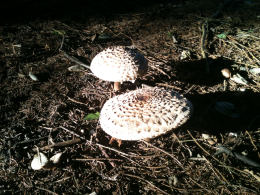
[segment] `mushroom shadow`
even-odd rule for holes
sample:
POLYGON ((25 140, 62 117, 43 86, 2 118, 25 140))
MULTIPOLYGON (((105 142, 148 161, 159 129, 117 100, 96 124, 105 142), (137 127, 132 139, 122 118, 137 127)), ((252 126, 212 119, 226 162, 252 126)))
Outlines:
POLYGON ((183 82, 193 84, 209 86, 213 86, 215 85, 223 82, 223 74, 222 76, 221 71, 223 68, 227 68, 231 70, 231 65, 235 64, 235 62, 231 60, 221 57, 218 58, 214 59, 210 58, 209 57, 207 61, 205 60, 206 59, 181 62, 170 63, 170 66, 177 72, 176 75, 176 79, 183 82), (206 69, 207 65, 209 68, 209 73, 207 73, 206 69))
POLYGON ((194 109, 193 115, 191 119, 186 124, 187 129, 208 133, 215 135, 222 133, 229 132, 238 132, 246 130, 252 131, 256 131, 260 126, 260 106, 259 102, 260 98, 260 93, 248 92, 218 92, 216 93, 207 94, 199 95, 201 94, 191 95, 186 95, 189 100, 193 103, 194 109), (234 109, 229 110, 234 113, 235 115, 224 114, 220 112, 216 108, 216 102, 228 102, 234 105, 234 109))
POLYGON ((199 85, 204 86, 213 86, 217 84, 222 83, 224 78, 221 73, 222 68, 226 68, 230 69, 231 65, 236 63, 234 61, 221 57, 214 59, 209 58, 207 64, 208 62, 210 72, 208 74, 206 71, 206 62, 204 59, 200 60, 184 61, 180 62, 170 61, 164 65, 168 68, 162 69, 165 74, 159 73, 161 74, 153 74, 151 78, 151 76, 146 76, 145 79, 137 79, 137 85, 141 86, 142 83, 147 85, 154 86, 158 83, 162 83, 163 82, 168 83, 174 81, 174 80, 179 81, 186 83, 199 85))

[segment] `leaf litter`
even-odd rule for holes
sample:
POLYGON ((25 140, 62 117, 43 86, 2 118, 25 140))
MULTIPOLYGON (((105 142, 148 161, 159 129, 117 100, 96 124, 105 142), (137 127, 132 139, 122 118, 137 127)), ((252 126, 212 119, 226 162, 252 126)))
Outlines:
POLYGON ((260 7, 257 1, 246 4, 240 1, 235 7, 232 0, 222 4, 217 1, 185 1, 167 2, 151 3, 132 12, 120 13, 108 18, 91 15, 83 20, 70 18, 64 19, 43 19, 17 24, 5 24, 0 27, 0 55, 1 59, 0 76, 1 85, 0 106, 1 111, 0 172, 0 193, 14 193, 91 194, 175 194, 179 193, 214 194, 230 194, 234 193, 259 194, 259 168, 246 162, 259 162, 260 155, 259 150, 260 133, 259 106, 260 79, 258 73, 260 56, 259 51, 259 39, 260 33, 256 15, 260 7), (109 82, 101 81, 94 77, 88 69, 88 65, 96 54, 105 48, 114 45, 133 45, 153 63, 149 68, 147 74, 134 83, 123 83, 124 92, 140 87, 144 84, 150 86, 162 86, 185 94, 194 104, 194 113, 192 119, 184 126, 166 135, 154 139, 149 142, 125 142, 119 147, 115 144, 109 145, 110 137, 103 132, 98 123, 99 112, 106 101, 115 95, 109 82), (59 162, 49 169, 34 170, 29 168, 37 148, 48 157, 56 156, 54 160, 59 162), (246 84, 230 81, 229 77, 223 78, 221 71, 226 68, 234 75, 238 75, 246 80, 246 84), (190 51, 183 59, 183 51, 190 51), (215 155, 221 146, 223 152, 215 155), (227 84, 223 91, 223 85, 225 78, 227 84), (240 117, 228 117, 238 113, 240 117), (238 136, 229 136, 230 132, 234 133, 238 136), (241 84, 245 90, 240 92, 241 84), (216 102, 223 102, 218 104, 216 113, 216 102))

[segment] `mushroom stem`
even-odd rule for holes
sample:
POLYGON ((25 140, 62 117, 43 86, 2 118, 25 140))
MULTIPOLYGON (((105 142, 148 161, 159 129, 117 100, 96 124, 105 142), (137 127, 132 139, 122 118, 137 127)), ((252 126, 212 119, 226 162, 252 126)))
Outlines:
POLYGON ((114 82, 114 91, 119 91, 120 89, 121 83, 119 82, 114 82))
POLYGON ((110 146, 115 140, 117 143, 119 148, 121 146, 122 142, 122 140, 114 138, 115 137, 112 137, 109 142, 110 146))

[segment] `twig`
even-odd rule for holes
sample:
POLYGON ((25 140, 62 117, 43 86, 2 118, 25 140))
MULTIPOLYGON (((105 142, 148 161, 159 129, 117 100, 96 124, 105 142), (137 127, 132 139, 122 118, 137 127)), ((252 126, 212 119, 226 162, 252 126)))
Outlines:
POLYGON ((190 132, 191 131, 187 130, 188 133, 194 141, 203 151, 204 152, 208 155, 210 156, 210 153, 203 148, 197 141, 190 132))
POLYGON ((62 50, 64 44, 64 40, 65 38, 64 34, 62 34, 62 38, 61 43, 59 49, 60 52, 67 58, 75 63, 88 69, 90 69, 90 66, 89 66, 75 58, 76 57, 69 56, 66 52, 62 50))
POLYGON ((74 132, 64 127, 60 126, 58 127, 72 134, 73 135, 82 139, 85 140, 85 138, 74 132))
POLYGON ((37 141, 47 138, 47 136, 43 137, 32 139, 19 142, 14 144, 15 145, 11 147, 14 148, 18 145, 25 144, 37 141))
POLYGON ((123 156, 134 157, 138 156, 136 155, 132 155, 125 153, 113 148, 108 147, 98 143, 94 144, 103 148, 105 148, 109 150, 113 151, 123 156))
POLYGON ((209 166, 215 174, 220 181, 221 183, 222 181, 223 180, 224 180, 226 184, 230 185, 230 184, 227 180, 218 170, 213 167, 213 166, 206 157, 203 156, 208 164, 209 166), (220 177, 219 179, 219 174, 222 178, 222 180, 221 179, 220 177))
POLYGON ((64 39, 65 37, 63 33, 62 35, 62 39, 59 49, 59 51, 61 51, 63 47, 64 43, 64 39))
MULTIPOLYGON (((104 156, 108 159, 111 158, 109 156, 104 149, 100 146, 98 146, 104 156)), ((115 167, 116 167, 115 163, 114 162, 109 160, 110 165, 114 168, 115 167)))
POLYGON ((243 170, 247 173, 248 173, 252 176, 259 182, 260 182, 260 177, 259 176, 254 174, 253 171, 251 171, 247 169, 243 170))
POLYGON ((145 179, 135 175, 123 173, 123 175, 130 177, 135 178, 147 183, 148 184, 163 194, 165 194, 169 195, 170 194, 166 192, 161 189, 150 182, 145 179))
MULTIPOLYGON (((40 148, 38 149, 42 151, 44 150, 48 150, 55 147, 64 147, 78 143, 79 143, 83 140, 77 138, 77 139, 70 140, 62 142, 59 142, 54 144, 48 145, 40 148)), ((37 148, 35 148, 32 150, 36 152, 37 150, 37 148)))
POLYGON ((241 155, 228 149, 223 146, 219 145, 221 146, 217 146, 218 150, 215 154, 216 155, 220 154, 221 153, 225 153, 240 160, 246 164, 247 164, 254 167, 260 167, 260 164, 258 162, 254 161, 253 160, 248 158, 248 157, 241 155))
POLYGON ((66 52, 62 51, 61 51, 65 57, 77 64, 82 66, 88 69, 90 69, 90 66, 89 66, 84 63, 80 61, 76 58, 72 56, 69 56, 66 52))
POLYGON ((191 131, 187 130, 188 133, 196 144, 200 147, 203 152, 204 152, 209 156, 210 156, 216 161, 222 165, 224 164, 219 160, 213 156, 201 146, 198 142, 193 136, 190 132, 191 131))
POLYGON ((39 187, 35 187, 38 189, 46 192, 53 195, 58 195, 58 194, 47 189, 39 187))
POLYGON ((192 85, 189 89, 185 90, 184 94, 185 94, 189 93, 192 89, 196 87, 195 85, 192 85))
MULTIPOLYGON (((190 132, 191 131, 187 131, 190 136, 191 136, 194 141, 207 155, 211 156, 208 151, 205 150, 197 141, 192 135, 190 132)), ((216 170, 218 173, 227 184, 229 184, 229 183, 221 173, 215 169, 212 171, 216 171, 214 172, 217 176, 216 170)), ((213 156, 212 157, 212 158, 221 164, 224 164, 221 162, 213 156)), ((207 162, 210 164, 212 169, 213 169, 213 167, 209 161, 204 157, 204 158, 206 161, 207 162)), ((219 178, 218 175, 217 177, 219 178)))
POLYGON ((141 141, 146 144, 151 147, 152 147, 157 150, 169 156, 174 159, 175 162, 182 168, 184 168, 178 159, 177 159, 171 154, 162 149, 155 146, 143 140, 141 141))
POLYGON ((242 173, 246 175, 250 175, 254 177, 259 183, 260 181, 260 177, 259 176, 254 174, 253 171, 251 171, 247 169, 241 170, 237 168, 225 165, 220 165, 223 167, 228 169, 232 169, 238 172, 242 173))
POLYGON ((232 42, 233 41, 226 40, 224 41, 232 45, 239 50, 244 53, 249 61, 253 64, 254 64, 254 62, 245 50, 240 48, 237 44, 232 42))
POLYGON ((251 143, 256 151, 258 150, 257 147, 254 142, 251 135, 250 134, 246 129, 246 134, 248 134, 249 138, 251 142, 251 143))
POLYGON ((165 83, 157 83, 157 85, 162 86, 169 88, 175 89, 178 90, 182 90, 182 88, 172 85, 169 85, 165 83))
POLYGON ((213 192, 209 190, 205 187, 200 184, 190 177, 189 178, 189 179, 202 189, 208 191, 206 192, 211 193, 213 192))
POLYGON ((62 95, 72 102, 82 105, 88 106, 87 105, 87 104, 80 102, 72 98, 71 98, 68 96, 64 94, 60 94, 62 95))
POLYGON ((227 36, 228 38, 234 42, 235 42, 235 44, 240 46, 241 47, 246 49, 248 53, 248 54, 247 53, 245 52, 248 58, 250 58, 249 55, 247 55, 250 54, 250 56, 254 59, 255 59, 259 64, 260 60, 252 54, 253 53, 249 51, 248 47, 247 47, 240 43, 230 36, 227 36))
POLYGON ((83 159, 79 158, 74 159, 72 160, 79 161, 95 161, 93 160, 100 161, 108 161, 106 160, 111 161, 123 161, 120 159, 106 158, 81 158, 83 159))
POLYGON ((67 177, 65 177, 59 180, 55 181, 54 182, 54 183, 58 183, 63 182, 71 178, 71 176, 67 177))
MULTIPOLYGON (((169 75, 161 69, 153 64, 154 63, 150 63, 149 66, 153 69, 157 70, 158 71, 164 75, 166 75, 170 80, 171 76, 169 75)), ((152 61, 150 60, 149 60, 150 62, 152 61)))
POLYGON ((127 154, 118 150, 117 150, 113 148, 108 147, 101 144, 96 143, 95 145, 96 145, 103 148, 113 151, 119 154, 120 155, 133 163, 138 165, 138 163, 137 163, 133 160, 128 157, 138 157, 138 155, 133 155, 127 154))
POLYGON ((208 58, 206 50, 206 42, 205 44, 208 34, 208 20, 205 20, 203 23, 201 28, 202 28, 201 44, 200 46, 201 48, 201 52, 202 56, 206 61, 206 73, 209 73, 210 71, 208 62, 208 58))

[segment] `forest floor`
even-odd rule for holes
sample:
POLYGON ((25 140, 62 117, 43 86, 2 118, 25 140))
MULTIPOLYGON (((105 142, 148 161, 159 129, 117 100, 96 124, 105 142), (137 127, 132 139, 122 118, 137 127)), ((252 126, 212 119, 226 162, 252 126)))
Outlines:
POLYGON ((7 22, 0 26, 0 193, 93 194, 221 194, 260 194, 260 14, 260 2, 251 0, 243 1, 214 1, 193 0, 189 1, 179 0, 148 4, 123 12, 117 10, 108 14, 85 14, 81 12, 77 15, 63 17, 45 16, 18 22, 7 22), (109 144, 110 136, 103 132, 96 117, 86 117, 99 112, 106 101, 114 95, 111 83, 96 78, 89 69, 79 65, 78 61, 88 65, 96 54, 107 46, 124 45, 136 47, 149 61, 148 73, 137 80, 135 84, 126 82, 122 86, 122 93, 147 85, 161 87, 177 91, 185 95, 194 105, 194 114, 187 123, 179 128, 150 141, 124 141, 120 147, 115 143, 109 144), (35 171, 31 167, 32 158, 40 152, 50 158, 56 154, 61 154, 59 162, 35 171), (222 76, 223 68, 227 77, 222 76))

